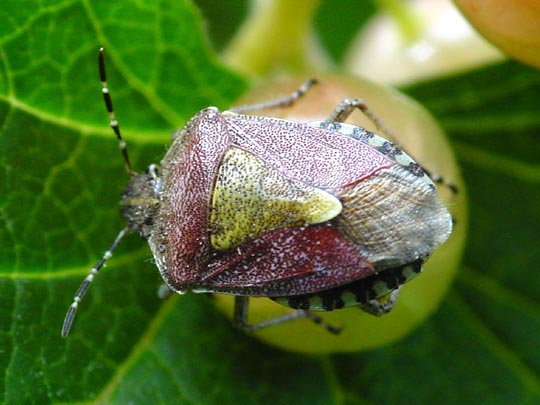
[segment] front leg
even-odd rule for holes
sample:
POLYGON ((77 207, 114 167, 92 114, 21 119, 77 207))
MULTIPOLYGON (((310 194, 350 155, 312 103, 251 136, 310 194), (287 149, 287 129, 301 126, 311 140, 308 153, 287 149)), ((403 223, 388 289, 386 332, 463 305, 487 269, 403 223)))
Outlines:
POLYGON ((319 82, 315 79, 310 79, 305 82, 296 90, 290 94, 280 98, 259 103, 255 104, 247 105, 236 107, 229 109, 229 111, 240 114, 248 113, 248 112, 266 109, 278 109, 291 107, 294 104, 306 94, 312 86, 319 82))

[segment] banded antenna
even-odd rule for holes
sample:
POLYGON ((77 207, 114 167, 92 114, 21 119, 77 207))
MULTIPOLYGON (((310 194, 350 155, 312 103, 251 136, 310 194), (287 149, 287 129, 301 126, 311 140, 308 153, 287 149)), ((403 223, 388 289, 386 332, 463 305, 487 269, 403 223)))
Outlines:
MULTIPOLYGON (((133 230, 128 227, 124 227, 118 234, 112 244, 97 263, 92 267, 77 291, 64 319, 61 333, 62 337, 67 337, 73 323, 79 304, 86 293, 95 277, 111 256, 125 235, 133 230)), ((104 102, 109 115, 110 125, 114 132, 117 138, 124 163, 129 176, 132 177, 136 175, 131 166, 129 158, 126 144, 122 137, 119 125, 114 112, 112 100, 109 91, 106 78, 104 51, 103 47, 98 50, 98 66, 104 102)))

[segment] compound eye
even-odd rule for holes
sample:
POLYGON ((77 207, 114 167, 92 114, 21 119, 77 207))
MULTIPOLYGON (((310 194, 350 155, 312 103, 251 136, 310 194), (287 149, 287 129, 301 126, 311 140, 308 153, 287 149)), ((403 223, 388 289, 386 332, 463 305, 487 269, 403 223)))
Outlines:
POLYGON ((150 164, 146 170, 147 175, 148 174, 155 179, 159 177, 160 173, 160 168, 155 164, 150 164))

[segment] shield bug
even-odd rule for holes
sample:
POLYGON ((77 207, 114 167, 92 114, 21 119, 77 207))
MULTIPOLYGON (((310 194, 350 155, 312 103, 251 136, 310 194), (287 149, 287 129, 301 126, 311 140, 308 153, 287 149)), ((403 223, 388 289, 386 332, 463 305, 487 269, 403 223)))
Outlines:
POLYGON ((310 80, 288 97, 264 103, 223 111, 211 106, 199 112, 180 130, 175 133, 173 142, 159 166, 152 163, 144 173, 134 173, 116 120, 106 80, 103 50, 99 51, 99 70, 110 123, 119 141, 125 165, 131 178, 122 196, 121 211, 126 223, 109 249, 92 269, 77 292, 65 318, 62 335, 67 336, 79 303, 96 275, 127 232, 137 231, 148 242, 163 280, 170 290, 181 294, 188 291, 235 295, 234 322, 249 331, 300 318, 309 318, 335 333, 340 330, 323 322, 314 311, 329 311, 355 305, 378 316, 392 309, 401 286, 416 276, 433 251, 448 238, 452 230, 452 217, 437 196, 432 179, 410 156, 388 139, 359 127, 344 122, 355 108, 361 110, 391 139, 391 134, 363 102, 356 99, 346 99, 333 110, 327 120, 304 123, 244 114, 262 108, 281 108, 297 102, 316 81, 310 80), (247 321, 248 297, 266 297, 297 310, 289 314, 250 326, 247 321))

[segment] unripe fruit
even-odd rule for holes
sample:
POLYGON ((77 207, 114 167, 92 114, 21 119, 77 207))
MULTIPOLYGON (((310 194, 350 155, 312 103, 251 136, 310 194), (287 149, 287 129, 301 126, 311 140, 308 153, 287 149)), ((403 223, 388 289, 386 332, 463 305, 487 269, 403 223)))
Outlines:
POLYGON ((540 1, 533 0, 453 0, 457 6, 479 33, 513 58, 540 69, 540 1))

